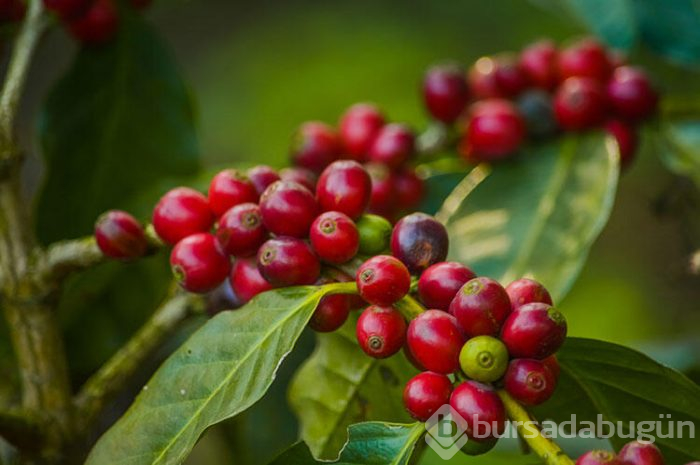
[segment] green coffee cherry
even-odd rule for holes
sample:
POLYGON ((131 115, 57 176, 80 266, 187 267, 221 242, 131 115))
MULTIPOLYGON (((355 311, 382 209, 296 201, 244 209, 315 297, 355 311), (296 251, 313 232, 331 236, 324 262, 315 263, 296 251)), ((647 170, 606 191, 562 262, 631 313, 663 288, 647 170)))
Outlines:
POLYGON ((459 357, 460 365, 465 374, 470 378, 476 381, 483 382, 493 382, 501 378, 507 369, 509 356, 506 346, 500 340, 490 336, 478 336, 468 340, 462 348, 459 357))
POLYGON ((375 255, 380 253, 388 248, 392 230, 392 226, 390 222, 381 216, 370 214, 365 214, 358 219, 356 223, 360 238, 359 253, 365 255, 375 255))
POLYGON ((475 440, 470 439, 460 450, 467 455, 474 456, 482 455, 488 452, 494 448, 498 440, 495 436, 491 438, 487 439, 482 442, 478 442, 475 440))

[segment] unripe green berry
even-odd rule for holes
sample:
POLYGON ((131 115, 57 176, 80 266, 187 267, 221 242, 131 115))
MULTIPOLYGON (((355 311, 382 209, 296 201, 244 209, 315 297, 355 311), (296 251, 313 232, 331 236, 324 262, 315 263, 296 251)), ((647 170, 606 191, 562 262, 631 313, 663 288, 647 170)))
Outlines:
POLYGON ((506 346, 498 339, 490 336, 478 336, 468 340, 462 348, 459 357, 460 365, 465 374, 470 378, 476 381, 483 382, 493 382, 501 378, 507 369, 509 356, 506 346))
POLYGON ((390 222, 381 216, 370 214, 365 214, 358 219, 356 223, 360 238, 359 253, 365 255, 373 255, 380 254, 388 248, 390 239, 392 232, 392 226, 390 222))

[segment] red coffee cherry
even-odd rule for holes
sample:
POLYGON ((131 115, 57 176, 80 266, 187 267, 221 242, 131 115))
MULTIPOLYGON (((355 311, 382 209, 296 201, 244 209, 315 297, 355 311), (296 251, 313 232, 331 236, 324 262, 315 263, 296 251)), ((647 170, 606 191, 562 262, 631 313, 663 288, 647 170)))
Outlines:
POLYGON ((247 170, 247 176, 248 178, 254 186, 259 197, 262 194, 268 186, 281 179, 281 176, 272 167, 265 165, 259 165, 247 170))
POLYGON ((210 184, 208 194, 209 202, 211 209, 217 217, 222 215, 231 208, 242 203, 254 203, 258 201, 259 195, 255 187, 249 178, 239 171, 234 169, 228 169, 220 172, 213 177, 210 184))
POLYGON ((351 309, 349 296, 341 294, 326 295, 321 299, 309 322, 309 326, 314 330, 318 332, 331 332, 336 330, 344 324, 348 317, 351 309))
POLYGON ((103 43, 111 39, 116 35, 119 24, 118 10, 113 0, 95 0, 91 5, 78 16, 71 20, 68 24, 68 28, 71 33, 76 39, 85 44, 93 45, 103 43))
POLYGON ((450 395, 452 391, 452 383, 446 375, 425 371, 410 379, 407 383, 403 393, 403 399, 405 407, 409 414, 418 421, 426 421, 441 407, 449 402, 450 395))
POLYGON ((610 74, 612 69, 606 50, 598 41, 592 38, 585 38, 576 42, 565 48, 560 52, 558 60, 558 69, 561 80, 571 77, 581 77, 590 78, 602 83, 606 81, 610 74))
POLYGON ((604 91, 600 83, 590 78, 580 77, 573 77, 564 81, 556 91, 554 99, 554 110, 557 121, 561 127, 567 130, 577 130, 586 129, 601 124, 606 115, 607 103, 604 91))
POLYGON ((501 98, 507 98, 516 96, 526 88, 529 82, 524 70, 520 68, 519 64, 512 56, 506 55, 495 57, 483 57, 477 60, 468 73, 469 86, 473 94, 480 99, 501 98))
POLYGON ((176 244, 171 253, 170 264, 174 275, 179 284, 188 291, 198 293, 203 293, 213 290, 227 278, 231 265, 228 257, 220 247, 214 236, 208 233, 197 233, 184 238, 176 244))
POLYGON ((550 294, 542 284, 534 280, 526 278, 521 278, 521 279, 514 281, 507 286, 506 290, 514 310, 526 304, 536 302, 545 303, 549 305, 553 305, 550 294))
POLYGON ((455 372, 460 368, 459 357, 460 351, 466 340, 464 333, 454 317, 440 310, 427 310, 411 321, 408 328, 407 337, 407 343, 413 357, 419 365, 426 369, 437 373, 448 374, 455 372))
POLYGON ((337 133, 332 127, 322 122, 313 121, 304 123, 297 131, 294 136, 291 151, 291 156, 294 164, 308 169, 318 173, 335 160, 337 160, 341 153, 341 144, 337 133))
POLYGON ((396 197, 396 205, 398 209, 403 211, 412 209, 418 206, 422 200, 425 192, 425 182, 416 173, 413 169, 406 168, 396 172, 393 178, 394 184, 394 190, 396 197))
POLYGON ((78 16, 89 8, 92 0, 44 0, 43 2, 46 9, 52 11, 65 20, 78 16))
POLYGON ((358 269, 356 275, 356 281, 360 295, 365 300, 371 304, 382 306, 389 306, 402 298, 408 293, 410 286, 410 275, 404 264, 394 257, 386 255, 379 255, 366 260, 358 269))
POLYGON ((319 178, 316 188, 316 197, 320 206, 323 211, 338 211, 344 213, 354 220, 363 214, 369 203, 372 190, 372 183, 369 174, 358 162, 348 160, 333 162, 323 172, 319 178))
POLYGON ((453 391, 450 398, 450 406, 463 418, 464 423, 459 425, 466 433, 471 441, 485 442, 504 431, 506 418, 505 409, 502 402, 492 386, 473 381, 465 381, 456 387, 453 391))
POLYGON ((484 277, 477 277, 464 284, 455 297, 449 307, 449 312, 456 318, 467 335, 471 337, 482 335, 492 336, 497 335, 506 319, 511 312, 511 303, 505 290, 499 283, 492 279, 484 277))
POLYGON ((479 101, 471 107, 465 134, 460 144, 460 152, 470 160, 475 162, 482 161, 491 161, 505 158, 517 150, 525 137, 525 123, 523 118, 518 112, 516 107, 509 101, 497 99, 479 101))
POLYGON ((317 255, 324 261, 334 264, 341 264, 346 262, 353 258, 357 253, 359 246, 359 234, 356 226, 352 220, 346 215, 339 212, 332 211, 323 213, 317 217, 311 225, 310 234, 310 242, 317 255))
POLYGON ((147 241, 142 226, 133 216, 126 212, 118 210, 112 210, 102 214, 97 220, 95 224, 94 233, 97 244, 103 254, 108 257, 118 259, 132 259, 140 257, 146 253, 147 247, 147 241))
POLYGON ((429 308, 434 308, 447 311, 453 299, 462 286, 468 281, 476 277, 474 272, 462 264, 455 262, 441 262, 433 265, 428 268, 422 273, 418 282, 418 291, 421 301, 429 308))
POLYGON ((501 335, 501 339, 507 347, 512 358, 526 358, 543 359, 555 353, 564 342, 567 331, 567 325, 564 316, 555 308, 543 303, 533 303, 522 306, 513 311, 503 324, 501 335))
POLYGON ((260 248, 257 256, 258 268, 267 281, 276 287, 282 287, 300 285, 309 285, 315 283, 320 274, 320 262, 308 244, 297 238, 283 236, 267 240, 260 248))
POLYGON ((378 132, 368 152, 368 159, 374 162, 385 164, 392 169, 396 169, 407 161, 415 152, 415 135, 413 131, 404 124, 395 123, 391 123, 382 127, 378 132))
POLYGON ((621 168, 628 168, 635 159, 637 148, 639 143, 637 129, 633 126, 621 120, 609 120, 605 125, 605 130, 614 137, 619 151, 621 168))
POLYGON ((359 345, 366 354, 374 358, 386 358, 398 352, 402 347, 405 341, 406 324, 400 313, 391 307, 383 307, 372 305, 364 310, 357 321, 356 334, 359 345))
POLYGON ((560 366, 556 355, 552 355, 542 360, 545 365, 550 371, 553 374, 554 378, 558 380, 560 373, 560 366))
POLYGON ((506 390, 517 400, 526 405, 538 405, 549 399, 552 395, 556 387, 557 382, 556 378, 543 361, 531 359, 516 359, 511 361, 505 374, 504 379, 504 385, 506 390))
POLYGON ((312 192, 315 192, 317 177, 312 171, 302 167, 288 167, 280 170, 280 180, 297 182, 308 189, 312 192))
POLYGON ((265 292, 273 288, 271 284, 261 275, 258 267, 256 258, 243 258, 236 259, 233 265, 229 279, 232 288, 235 294, 241 301, 243 305, 260 293, 265 292))
POLYGON ((268 187, 260 198, 260 206, 263 222, 267 229, 274 234, 303 238, 308 235, 310 226, 318 213, 318 206, 312 193, 307 189, 298 183, 286 181, 277 181, 268 187))
POLYGON ((431 216, 423 213, 414 213, 404 217, 395 225, 392 233, 391 244, 392 254, 404 263, 411 273, 418 275, 433 264, 444 261, 447 255, 449 241, 445 227, 431 216))
POLYGON ((259 247, 267 238, 268 234, 263 224, 259 206, 254 203, 246 203, 235 206, 223 214, 219 220, 216 234, 217 238, 223 249, 227 254, 242 257, 253 255, 256 253, 259 247))
POLYGON ((552 90, 559 82, 557 65, 558 57, 558 52, 555 44, 549 40, 542 40, 531 44, 522 50, 520 57, 519 64, 524 73, 528 76, 529 80, 534 86, 547 90, 552 90))
POLYGON ((593 450, 595 451, 590 451, 584 454, 577 459, 576 465, 622 465, 613 452, 602 450, 593 450))
POLYGON ((447 123, 452 123, 459 117, 466 105, 469 97, 469 92, 463 70, 458 66, 451 64, 433 66, 427 71, 424 79, 422 88, 424 101, 426 106, 433 117, 438 120, 447 123))
POLYGON ((384 125, 385 121, 384 117, 380 111, 375 105, 367 103, 359 103, 348 108, 341 118, 339 125, 340 136, 344 149, 344 153, 350 156, 353 160, 363 161, 381 127, 384 125))
POLYGON ((184 238, 195 233, 209 231, 215 219, 206 196, 192 189, 185 187, 180 187, 167 192, 159 201, 154 208, 152 221, 155 231, 162 240, 172 245, 184 238))
POLYGON ((394 174, 386 165, 378 163, 366 163, 365 167, 371 179, 371 193, 369 202, 368 211, 371 213, 389 218, 393 217, 396 213, 396 209, 398 200, 398 193, 396 189, 396 179, 394 174))
POLYGON ((649 442, 631 441, 622 447, 617 456, 618 462, 622 465, 666 465, 661 451, 654 444, 649 442))
POLYGON ((657 109, 658 99, 658 94, 653 88, 649 78, 643 70, 628 66, 623 66, 616 69, 608 82, 606 90, 608 99, 613 110, 619 115, 624 118, 635 121, 641 120, 653 115, 657 109))

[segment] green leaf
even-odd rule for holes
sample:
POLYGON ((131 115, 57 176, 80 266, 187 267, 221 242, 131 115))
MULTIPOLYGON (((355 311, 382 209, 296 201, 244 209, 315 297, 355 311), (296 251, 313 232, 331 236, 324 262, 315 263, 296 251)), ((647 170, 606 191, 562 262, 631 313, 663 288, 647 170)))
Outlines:
POLYGON ((696 1, 690 0, 634 0, 635 11, 641 32, 643 42, 654 51, 674 60, 688 64, 700 64, 700 9, 696 1))
POLYGON ((668 123, 663 125, 657 139, 659 146, 657 150, 662 160, 669 170, 677 174, 689 177, 700 187, 700 121, 696 120, 682 120, 668 123))
MULTIPOLYGON (((558 422, 569 421, 574 413, 578 421, 596 421, 596 415, 601 414, 604 420, 627 425, 631 422, 662 422, 664 433, 669 422, 687 421, 693 423, 695 431, 700 429, 700 387, 678 372, 662 365, 634 350, 610 343, 582 338, 569 338, 557 355, 562 369, 558 387, 553 398, 535 410, 538 419, 550 418, 558 422), (661 416, 671 414, 670 420, 661 416)), ((685 463, 700 457, 700 442, 694 437, 689 437, 687 425, 684 438, 656 438, 655 444, 661 448, 668 463, 685 463)), ((617 449, 632 439, 628 438, 612 437, 611 441, 617 449)))
POLYGON ((593 32, 614 48, 629 50, 635 43, 638 35, 636 17, 634 13, 634 7, 633 0, 567 0, 567 4, 572 8, 579 18, 591 28, 593 32))
POLYGON ((261 294, 240 310, 221 313, 212 319, 190 337, 158 370, 127 412, 98 442, 88 457, 88 464, 118 463, 123 464, 168 464, 182 462, 205 429, 245 410, 263 396, 271 384, 282 360, 291 351, 319 301, 325 294, 349 289, 347 284, 332 284, 321 287, 298 287, 281 289, 261 294))
POLYGON ((401 353, 383 361, 368 356, 359 348, 354 333, 355 319, 351 318, 341 329, 333 333, 318 335, 318 345, 314 352, 299 370, 290 385, 289 392, 290 403, 300 422, 301 437, 308 445, 315 456, 324 459, 335 459, 346 440, 346 432, 349 425, 367 420, 410 421, 402 402, 402 394, 405 383, 415 371, 401 353))
POLYGON ((325 463, 332 463, 338 465, 407 465, 414 451, 417 441, 421 439, 425 431, 423 423, 401 424, 378 422, 366 422, 352 425, 348 429, 348 439, 338 459, 332 462, 322 462, 314 459, 307 446, 303 443, 297 443, 274 460, 270 465, 309 465, 325 463))
POLYGON ((557 302, 567 293, 580 271, 592 244, 606 223, 614 201, 619 171, 619 157, 610 140, 598 133, 567 136, 558 141, 528 148, 515 160, 497 165, 492 168, 482 165, 474 169, 446 200, 437 216, 446 225, 450 238, 450 258, 473 267, 478 274, 507 282, 525 276, 540 280, 550 291, 557 302))
POLYGON ((42 114, 40 132, 48 173, 38 204, 37 231, 42 243, 89 234, 96 217, 106 209, 125 207, 130 199, 162 177, 190 175, 199 168, 193 111, 187 90, 179 76, 169 51, 140 16, 126 14, 117 40, 103 47, 85 47, 80 50, 70 69, 51 91, 42 114))

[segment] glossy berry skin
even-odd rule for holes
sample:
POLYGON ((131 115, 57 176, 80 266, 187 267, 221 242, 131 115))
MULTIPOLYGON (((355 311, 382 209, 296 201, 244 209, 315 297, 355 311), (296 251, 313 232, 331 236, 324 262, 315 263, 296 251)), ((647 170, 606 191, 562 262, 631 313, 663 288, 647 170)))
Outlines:
POLYGON ((555 378, 558 380, 560 373, 560 366, 556 355, 552 355, 542 360, 542 361, 555 378))
POLYGON ((316 198, 322 211, 338 211, 344 213, 354 220, 363 214, 369 203, 372 190, 370 175, 359 163, 350 160, 336 161, 328 166, 319 177, 316 187, 316 198))
POLYGON ((577 459, 576 465, 622 465, 618 459, 615 454, 609 451, 601 450, 593 450, 595 451, 590 451, 584 454, 577 459))
POLYGON ((226 212, 219 220, 216 235, 219 242, 226 253, 233 256, 242 257, 254 255, 257 251, 259 247, 267 238, 268 234, 263 224, 259 206, 254 203, 244 203, 235 206, 226 212))
POLYGON ((391 123, 382 127, 378 132, 369 150, 368 155, 368 160, 378 163, 383 163, 392 169, 396 169, 407 161, 415 153, 415 135, 413 131, 404 124, 396 123, 391 123))
POLYGON ((543 40, 531 44, 521 51, 519 63, 521 68, 528 77, 530 83, 539 88, 547 90, 552 90, 558 84, 558 68, 557 70, 558 52, 556 46, 551 40, 543 40))
POLYGON ((341 118, 339 125, 339 132, 345 154, 358 161, 362 161, 366 159, 366 155, 380 129, 384 126, 385 122, 384 116, 375 105, 367 103, 359 103, 348 108, 341 118))
POLYGON ((47 10, 53 11, 55 13, 63 19, 69 19, 78 16, 90 6, 91 2, 90 0, 44 0, 44 4, 47 10))
POLYGON ((477 60, 474 65, 470 68, 468 75, 469 87, 472 93, 479 99, 502 98, 514 97, 526 88, 528 84, 528 80, 527 76, 513 57, 506 55, 495 57, 483 57, 477 60))
POLYGON ((336 330, 344 324, 348 317, 351 309, 350 305, 351 301, 348 295, 338 294, 323 296, 309 321, 309 325, 315 332, 331 332, 336 330))
POLYGON ((312 192, 315 192, 317 177, 315 173, 303 167, 287 167, 280 171, 280 179, 284 181, 292 181, 301 184, 312 192))
POLYGON ((503 404, 492 386, 475 381, 465 381, 456 387, 451 394, 450 401, 451 407, 464 419, 465 423, 460 425, 470 439, 479 442, 488 442, 494 435, 504 432, 506 416, 503 404), (481 426, 477 429, 476 421, 482 422, 481 426), (482 423, 488 423, 489 427, 487 431, 482 423))
POLYGON ((447 255, 449 241, 445 227, 432 216, 422 213, 413 213, 402 218, 394 227, 391 240, 391 250, 393 255, 403 262, 412 274, 418 275, 433 264, 444 261, 447 255))
POLYGON ((552 306, 553 304, 550 294, 542 284, 534 280, 526 278, 521 278, 511 283, 505 288, 510 300, 513 310, 514 310, 524 305, 535 302, 545 303, 552 306))
POLYGON ((408 293, 410 286, 410 275, 404 264, 394 257, 387 255, 379 255, 366 260, 358 269, 356 275, 356 281, 360 296, 365 300, 371 304, 381 306, 389 306, 402 298, 408 293))
POLYGON ((508 348, 510 355, 515 358, 526 358, 543 359, 555 353, 564 342, 567 331, 567 325, 564 316, 555 308, 543 303, 531 303, 518 308, 512 312, 503 325, 501 333, 501 339, 508 348))
POLYGON ((390 218, 395 215, 398 196, 396 189, 396 179, 394 173, 386 165, 378 163, 366 163, 365 167, 371 178, 371 191, 368 212, 390 218))
POLYGON ((606 50, 597 40, 590 38, 584 38, 561 50, 558 59, 558 67, 559 75, 562 80, 571 77, 583 77, 590 78, 602 83, 606 81, 610 74, 612 69, 606 50))
POLYGON ((257 256, 258 268, 262 276, 275 287, 281 287, 313 284, 318 278, 320 274, 320 262, 309 245, 300 239, 286 236, 280 236, 265 242, 260 248, 257 256))
POLYGON ((404 211, 413 209, 418 206, 424 197, 425 189, 425 184, 422 178, 419 177, 413 169, 403 169, 396 172, 394 176, 394 189, 396 197, 396 205, 399 210, 404 211))
POLYGON ((452 383, 446 375, 425 371, 410 379, 407 383, 403 393, 403 400, 407 411, 413 418, 419 421, 426 421, 441 407, 449 402, 450 395, 452 391, 452 383))
POLYGON ((335 130, 330 126, 321 122, 313 121, 302 124, 293 137, 293 141, 291 151, 291 156, 294 164, 308 169, 317 173, 319 173, 327 166, 338 158, 341 152, 341 146, 339 137, 335 130))
POLYGON ((288 181, 277 181, 268 187, 261 197, 259 203, 264 225, 271 232, 279 236, 288 236, 303 238, 308 235, 310 226, 318 214, 318 206, 312 193, 300 184, 288 181))
POLYGON ((606 115, 607 109, 607 102, 604 90, 600 83, 590 78, 580 77, 573 77, 564 81, 557 90, 554 97, 554 111, 558 124, 566 130, 583 130, 601 124, 606 115))
POLYGON ((665 462, 660 450, 653 443, 636 441, 632 441, 623 446, 617 456, 618 462, 622 465, 665 465, 665 462))
POLYGON ((144 255, 147 249, 147 241, 142 226, 133 216, 126 212, 118 210, 111 210, 101 215, 95 223, 94 235, 98 246, 103 254, 108 257, 118 259, 131 259, 140 257, 144 255))
POLYGON ((510 155, 518 149, 524 139, 526 129, 524 120, 513 104, 505 100, 495 99, 479 101, 471 107, 470 116, 466 128, 465 135, 460 144, 460 150, 467 159, 474 162, 483 161, 492 161, 502 159, 510 155))
POLYGON ((206 233, 198 233, 186 237, 176 244, 171 253, 170 264, 174 275, 181 286, 188 291, 198 293, 208 292, 220 285, 227 277, 231 267, 229 258, 221 248, 213 235, 206 233))
POLYGON ((152 221, 155 231, 162 240, 172 245, 184 238, 195 233, 209 231, 215 219, 206 197, 202 194, 192 189, 185 187, 180 187, 167 192, 159 201, 154 208, 152 221))
POLYGON ((434 66, 428 69, 424 78, 422 89, 425 104, 430 113, 435 119, 447 123, 452 123, 458 118, 466 106, 469 96, 469 92, 464 75, 464 71, 455 65, 448 64, 434 66))
POLYGON ((406 324, 402 316, 398 311, 391 307, 384 307, 373 305, 364 310, 357 321, 356 330, 356 334, 359 345, 366 354, 374 358, 386 358, 398 352, 402 347, 405 341, 406 324))
POLYGON ((268 186, 281 179, 281 176, 271 167, 267 165, 258 165, 248 170, 246 174, 248 178, 254 186, 259 197, 262 194, 268 186))
POLYGON ((443 374, 449 374, 459 370, 459 352, 465 342, 466 338, 456 319, 452 316, 440 310, 427 310, 419 315, 410 322, 407 333, 407 343, 413 359, 427 370, 443 374))
POLYGON ((494 382, 500 379, 504 374, 508 366, 509 355, 506 347, 501 341, 494 337, 481 335, 471 338, 464 344, 459 353, 459 364, 463 372, 470 378, 476 381, 487 383, 494 382))
POLYGON ((211 209, 218 218, 231 208, 242 203, 257 202, 259 195, 254 185, 246 175, 235 169, 228 169, 220 172, 213 177, 210 183, 208 194, 209 202, 211 209))
POLYGON ((616 69, 607 84, 606 91, 611 108, 620 116, 626 119, 637 121, 647 118, 653 115, 657 108, 658 100, 658 94, 653 88, 647 75, 640 69, 628 66, 623 66, 616 69))
POLYGON ((358 219, 356 224, 359 234, 359 252, 365 255, 377 255, 388 249, 393 227, 390 222, 381 216, 370 214, 365 214, 358 219))
POLYGON ((609 120, 604 126, 606 131, 615 138, 620 157, 620 164, 623 169, 628 168, 635 159, 637 150, 639 143, 639 137, 636 128, 627 122, 620 120, 609 120))
POLYGON ((249 301, 258 294, 272 289, 273 287, 260 273, 258 267, 256 258, 244 258, 242 259, 236 259, 233 265, 229 279, 233 291, 243 304, 249 301))
POLYGON ((110 40, 116 35, 119 24, 119 17, 117 7, 114 0, 95 0, 91 5, 78 16, 71 20, 68 24, 68 28, 73 36, 82 43, 90 45, 95 45, 103 43, 110 40))
POLYGON ((324 212, 315 219, 310 228, 310 241, 313 248, 320 259, 326 262, 334 264, 341 264, 346 262, 353 258, 357 253, 359 246, 359 234, 357 228, 352 220, 346 215, 339 212, 331 211, 329 212, 324 212))
POLYGON ((553 106, 553 100, 550 94, 542 90, 529 90, 521 94, 516 103, 519 112, 522 116, 525 122, 528 136, 536 138, 545 138, 554 135, 558 129, 558 124, 555 117, 553 106))
POLYGON ((447 311, 453 299, 462 286, 468 281, 476 277, 474 272, 462 264, 455 262, 441 262, 433 265, 428 268, 422 273, 418 282, 418 291, 421 301, 429 308, 433 308, 447 311))
POLYGON ((484 277, 477 277, 464 284, 455 297, 449 307, 449 312, 455 316, 465 332, 470 337, 485 335, 494 336, 498 334, 503 323, 511 312, 511 303, 505 290, 499 283, 492 279, 484 277))
POLYGON ((505 374, 504 381, 505 388, 512 397, 524 404, 531 406, 538 405, 548 400, 552 395, 556 387, 557 379, 543 361, 531 359, 516 359, 511 361, 505 374))

